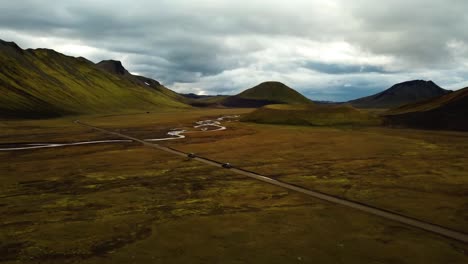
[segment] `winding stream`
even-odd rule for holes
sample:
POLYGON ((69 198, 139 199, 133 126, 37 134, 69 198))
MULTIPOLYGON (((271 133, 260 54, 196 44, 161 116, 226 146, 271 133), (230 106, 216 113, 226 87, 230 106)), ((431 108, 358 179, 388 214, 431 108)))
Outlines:
MULTIPOLYGON (((221 122, 227 119, 236 119, 240 116, 236 115, 232 115, 228 116, 223 116, 218 118, 214 120, 205 120, 197 121, 193 127, 196 130, 186 130, 179 128, 175 128, 166 133, 169 137, 162 138, 158 138, 144 139, 144 141, 152 142, 161 141, 176 140, 186 138, 185 134, 190 133, 208 132, 226 130, 226 127, 221 124, 221 122)), ((55 148, 59 147, 72 146, 111 143, 127 143, 132 142, 132 140, 118 139, 113 139, 111 140, 106 140, 86 141, 67 143, 34 143, 14 144, 14 147, 6 147, 4 148, 0 147, 0 151, 30 150, 46 148, 55 148)))

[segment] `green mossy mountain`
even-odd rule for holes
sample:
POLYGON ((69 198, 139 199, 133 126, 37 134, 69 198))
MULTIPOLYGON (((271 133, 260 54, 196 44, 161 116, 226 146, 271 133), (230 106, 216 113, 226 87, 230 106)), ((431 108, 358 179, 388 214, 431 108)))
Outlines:
POLYGON ((43 118, 77 114, 108 113, 134 111, 151 111, 163 108, 183 108, 190 107, 178 99, 182 97, 161 85, 157 81, 144 77, 132 75, 118 62, 96 64, 82 57, 77 58, 65 55, 49 49, 30 49, 24 50, 14 43, 0 40, 0 117, 9 118, 43 118), (115 64, 120 64, 121 68, 111 68, 115 64))
POLYGON ((158 92, 178 102, 181 102, 185 104, 189 104, 191 102, 187 98, 169 89, 162 85, 157 81, 153 79, 146 77, 142 76, 134 75, 130 73, 125 69, 120 61, 112 60, 105 60, 96 64, 97 67, 109 73, 115 75, 120 77, 118 78, 124 79, 129 82, 139 86, 145 87, 149 87, 158 92))
POLYGON ((448 130, 457 130, 468 131, 468 87, 436 98, 435 98, 416 103, 410 104, 394 109, 390 110, 383 114, 384 122, 386 125, 407 127, 414 128, 431 129, 448 130))
POLYGON ((223 105, 229 107, 261 107, 265 105, 274 104, 312 104, 312 101, 307 98, 298 92, 282 83, 278 82, 264 82, 252 88, 246 90, 236 95, 225 98, 221 103, 223 105))
POLYGON ((412 103, 437 97, 451 92, 440 87, 432 81, 414 80, 396 84, 386 90, 376 94, 369 96, 350 101, 348 102, 353 106, 361 108, 393 108, 401 106, 405 104, 412 103))

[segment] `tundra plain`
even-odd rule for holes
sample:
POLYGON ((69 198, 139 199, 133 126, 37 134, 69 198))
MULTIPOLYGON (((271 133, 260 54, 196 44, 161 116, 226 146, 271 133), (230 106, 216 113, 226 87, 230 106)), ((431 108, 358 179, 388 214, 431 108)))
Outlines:
MULTIPOLYGON (((31 150, 0 152, 0 204, 1 226, 0 263, 318 263, 466 263, 468 259, 468 245, 423 231, 236 175, 227 169, 211 167, 134 143, 120 143, 31 150)), ((393 211, 464 232, 468 232, 468 178, 468 134, 461 132, 429 131, 361 126, 336 126, 326 127, 273 125, 226 121, 227 130, 203 133, 188 133, 184 139, 161 142, 160 144, 240 167, 291 183, 393 211)), ((5 120, 0 123, 0 143, 10 146, 14 143, 69 142, 115 138, 74 124, 73 120, 79 119, 93 125, 140 138, 164 137, 171 128, 191 128, 196 121, 237 114, 245 115, 254 109, 227 109, 189 110, 178 109, 151 113, 136 113, 125 115, 85 116, 43 120, 5 120)))

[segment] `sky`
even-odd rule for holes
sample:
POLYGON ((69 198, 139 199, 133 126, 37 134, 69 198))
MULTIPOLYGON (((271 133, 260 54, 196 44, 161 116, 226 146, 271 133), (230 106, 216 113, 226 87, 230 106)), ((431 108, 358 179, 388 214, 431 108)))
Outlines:
POLYGON ((432 80, 444 88, 456 90, 468 86, 468 0, 297 0, 239 0, 233 1, 211 0, 111 0, 84 0, 76 1, 26 0, 18 1, 0 0, 0 39, 17 42, 22 48, 51 48, 68 55, 85 57, 95 62, 106 59, 120 60, 130 72, 153 78, 177 92, 203 94, 234 94, 265 81, 281 81, 314 100, 345 101, 378 92, 396 83, 415 79, 432 80))

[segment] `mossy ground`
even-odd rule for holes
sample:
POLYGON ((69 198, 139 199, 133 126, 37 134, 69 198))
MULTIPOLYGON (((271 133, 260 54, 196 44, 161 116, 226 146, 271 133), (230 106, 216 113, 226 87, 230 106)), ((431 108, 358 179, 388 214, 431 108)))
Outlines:
POLYGON ((232 123, 230 130, 239 136, 229 138, 218 135, 197 134, 187 139, 185 143, 179 142, 170 142, 174 147, 226 162, 285 181, 372 205, 385 208, 424 220, 468 232, 468 155, 468 134, 455 132, 442 132, 415 130, 391 129, 376 127, 324 127, 263 125, 248 123, 232 123), (209 144, 209 140, 216 140, 215 144, 209 144))
POLYGON ((348 105, 326 105, 304 104, 294 105, 278 104, 276 105, 268 105, 258 109, 242 117, 242 121, 267 124, 290 125, 332 126, 362 126, 379 125, 381 122, 377 115, 371 111, 364 110, 360 110, 348 105))
MULTIPOLYGON (((0 263, 21 263, 466 263, 468 259, 466 245, 386 220, 232 174, 227 169, 219 169, 135 144, 101 145, 0 153, 0 263)), ((462 133, 366 128, 355 129, 260 125, 236 122, 230 122, 226 131, 188 134, 188 138, 164 144, 219 160, 232 162, 236 165, 287 181, 396 210, 459 229, 466 227, 466 171, 467 135, 462 133)), ((193 121, 225 114, 243 114, 251 110, 219 109, 102 117, 92 116, 82 117, 82 121, 112 129, 125 129, 126 134, 150 137, 173 125, 189 126, 193 121)), ((70 118, 42 121, 10 121, 1 123, 0 142, 67 141, 108 137, 70 123, 70 118)))

